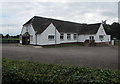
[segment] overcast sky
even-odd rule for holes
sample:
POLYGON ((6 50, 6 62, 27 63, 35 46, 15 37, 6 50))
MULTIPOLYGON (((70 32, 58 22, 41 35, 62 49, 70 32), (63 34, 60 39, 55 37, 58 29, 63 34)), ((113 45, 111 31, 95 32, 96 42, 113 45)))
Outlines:
POLYGON ((0 21, 0 28, 3 30, 0 30, 0 33, 3 33, 5 36, 8 32, 11 35, 15 35, 20 34, 22 27, 23 24, 27 21, 34 16, 38 16, 51 18, 63 20, 75 22, 80 23, 89 23, 87 24, 95 23, 99 23, 103 20, 107 20, 107 23, 110 24, 114 22, 118 22, 118 3, 116 2, 81 2, 73 0, 74 1, 69 0, 65 0, 53 1, 55 2, 46 0, 44 1, 33 1, 33 2, 29 0, 29 3, 28 1, 20 2, 2 2, 0 14, 0 19, 2 18, 2 22, 0 21))

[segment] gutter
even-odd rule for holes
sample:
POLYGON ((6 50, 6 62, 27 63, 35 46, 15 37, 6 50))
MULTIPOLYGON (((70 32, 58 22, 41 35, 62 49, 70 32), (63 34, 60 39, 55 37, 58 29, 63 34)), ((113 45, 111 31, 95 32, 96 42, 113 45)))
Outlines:
POLYGON ((55 30, 55 44, 57 44, 56 35, 56 27, 55 30))
POLYGON ((36 44, 34 45, 37 45, 37 31, 35 31, 36 40, 36 44))

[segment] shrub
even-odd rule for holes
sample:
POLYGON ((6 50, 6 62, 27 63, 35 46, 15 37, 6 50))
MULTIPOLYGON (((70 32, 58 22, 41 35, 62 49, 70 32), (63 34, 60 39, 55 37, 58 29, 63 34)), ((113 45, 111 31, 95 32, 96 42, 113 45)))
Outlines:
POLYGON ((119 84, 120 73, 119 72, 108 69, 96 69, 85 67, 81 67, 65 66, 53 64, 44 64, 36 62, 26 61, 17 61, 9 59, 7 59, 3 58, 3 73, 2 71, 3 79, 2 84, 92 84, 90 83, 97 84, 119 84))

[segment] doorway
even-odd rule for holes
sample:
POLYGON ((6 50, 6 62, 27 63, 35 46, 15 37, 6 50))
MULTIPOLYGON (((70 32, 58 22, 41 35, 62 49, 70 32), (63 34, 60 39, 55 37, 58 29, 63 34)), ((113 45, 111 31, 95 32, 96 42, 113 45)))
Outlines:
POLYGON ((22 44, 25 45, 29 45, 30 43, 30 36, 28 32, 27 32, 23 34, 22 37, 22 44))

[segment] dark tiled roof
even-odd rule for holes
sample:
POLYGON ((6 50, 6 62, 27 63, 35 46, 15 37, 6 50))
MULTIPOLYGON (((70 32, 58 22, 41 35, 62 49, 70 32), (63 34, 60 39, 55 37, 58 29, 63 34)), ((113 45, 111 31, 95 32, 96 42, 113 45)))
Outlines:
POLYGON ((73 33, 86 34, 95 34, 97 31, 100 25, 100 23, 94 24, 83 24, 71 22, 59 20, 48 18, 41 17, 35 16, 34 17, 29 20, 29 21, 24 24, 25 25, 31 23, 35 31, 37 31, 37 34, 39 34, 43 32, 52 22, 53 24, 57 29, 59 32, 69 33, 73 33))
POLYGON ((83 25, 80 32, 78 33, 81 34, 96 34, 99 28, 101 23, 96 23, 98 24, 91 24, 83 25))

